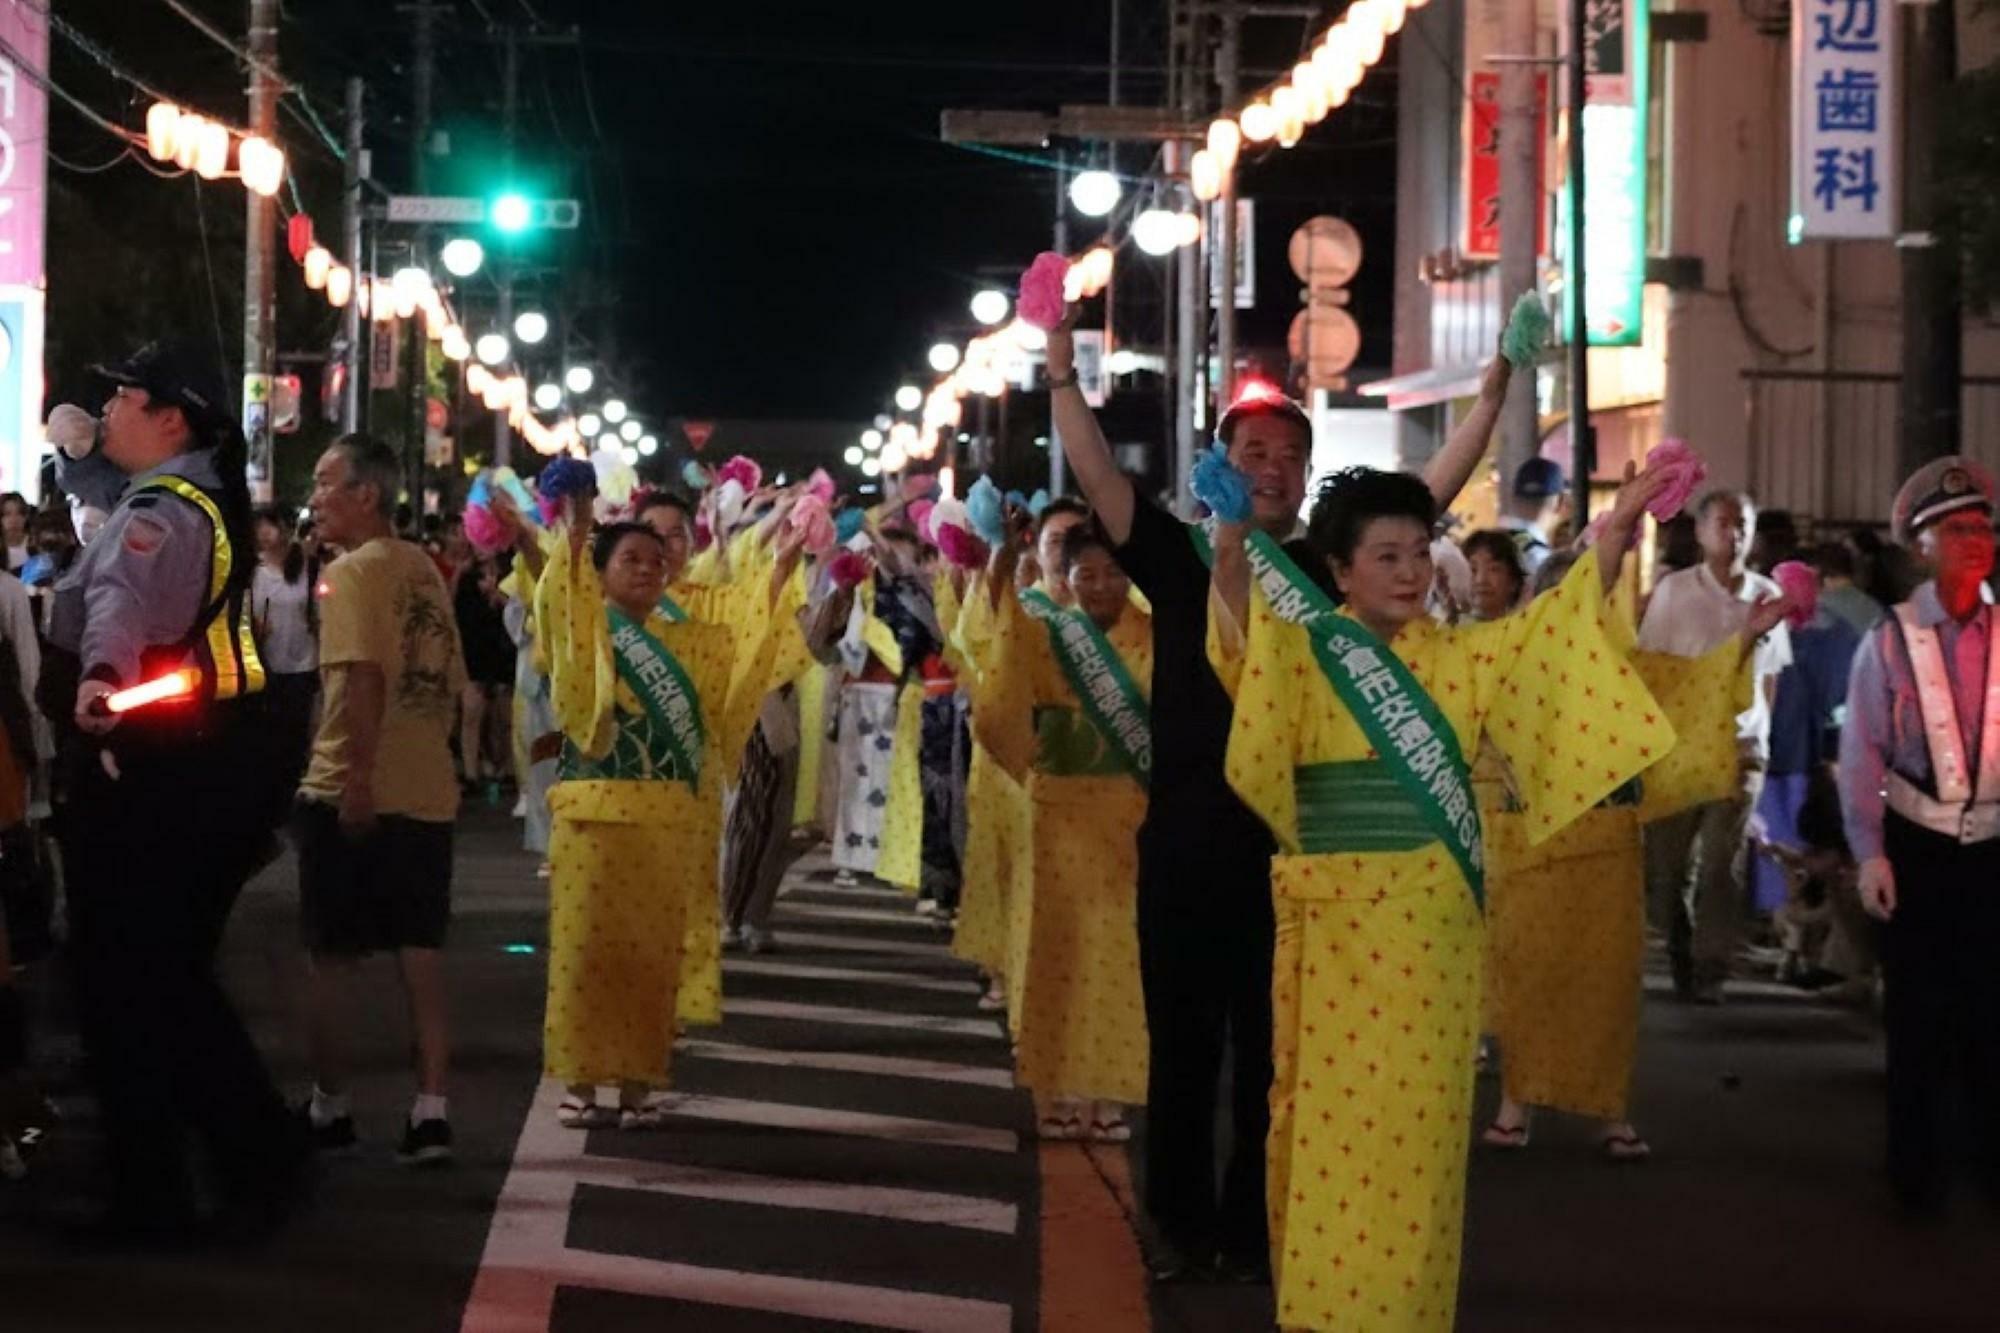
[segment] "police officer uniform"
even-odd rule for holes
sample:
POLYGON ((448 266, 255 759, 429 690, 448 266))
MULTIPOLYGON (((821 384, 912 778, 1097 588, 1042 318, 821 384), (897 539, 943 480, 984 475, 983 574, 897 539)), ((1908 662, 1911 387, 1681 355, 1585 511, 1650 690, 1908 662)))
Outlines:
POLYGON ((71 951, 82 1027, 113 1170, 115 1220, 138 1228, 172 1230, 199 1213, 191 1144, 200 1144, 224 1209, 264 1215, 288 1198, 301 1160, 297 1131, 215 973, 215 954, 228 912, 246 880, 267 856, 280 808, 242 709, 264 680, 244 596, 255 555, 224 515, 247 517, 247 499, 224 482, 242 467, 240 441, 218 379, 196 357, 156 344, 99 373, 115 384, 145 389, 153 404, 179 408, 190 426, 187 450, 129 479, 115 509, 56 589, 41 703, 61 734, 59 758, 66 794, 56 820, 71 917, 71 951), (191 695, 128 713, 107 733, 92 735, 75 722, 78 697, 134 686, 187 667, 199 674, 191 695))
MULTIPOLYGON (((1969 1128, 1988 1194, 2000 1202, 2000 968, 1993 959, 2000 946, 2000 652, 1995 645, 1995 610, 1984 587, 1974 614, 1962 621, 1945 610, 1936 580, 1921 585, 1864 639, 1852 666, 1838 777, 1847 837, 1857 862, 1885 856, 1893 872, 1896 898, 1882 937, 1887 1063, 1888 1161, 1891 1182, 1905 1206, 1926 1211, 1941 1204, 1949 1168, 1946 1146, 1958 1071, 1973 1103, 1969 1128)), ((1994 513, 1994 480, 1979 464, 1957 456, 1932 461, 1909 478, 1894 502, 1894 535, 1907 546, 1929 525, 1960 512, 1994 513)))

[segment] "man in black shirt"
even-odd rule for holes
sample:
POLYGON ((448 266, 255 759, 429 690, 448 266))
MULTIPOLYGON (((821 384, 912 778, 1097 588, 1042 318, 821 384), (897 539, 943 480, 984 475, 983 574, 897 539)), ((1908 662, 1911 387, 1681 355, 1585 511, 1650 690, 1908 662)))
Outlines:
MULTIPOLYGON (((1139 832, 1138 922, 1150 1055, 1144 1179, 1147 1209, 1157 1234, 1149 1267, 1158 1281, 1201 1275, 1217 1260, 1224 1276, 1239 1280, 1268 1280, 1264 1153, 1272 1068, 1270 991, 1275 929, 1270 890, 1271 833, 1228 787, 1224 769, 1232 705, 1206 658, 1209 572, 1187 525, 1140 497, 1117 465, 1075 378, 1070 320, 1050 335, 1047 352, 1053 414, 1068 465, 1117 549, 1118 560, 1151 604, 1156 644, 1151 701, 1154 753, 1147 816, 1139 832), (1232 1142, 1219 1193, 1214 1165, 1217 1085, 1226 1048, 1232 1065, 1232 1142)), ((1305 544, 1299 522, 1311 456, 1311 421, 1298 404, 1274 391, 1243 397, 1220 419, 1218 431, 1233 464, 1249 476, 1257 525, 1281 540, 1303 569, 1319 574, 1326 566, 1305 544)), ((1477 405, 1425 471, 1440 510, 1454 498, 1485 452, 1508 384, 1507 361, 1497 357, 1485 376, 1477 405)))

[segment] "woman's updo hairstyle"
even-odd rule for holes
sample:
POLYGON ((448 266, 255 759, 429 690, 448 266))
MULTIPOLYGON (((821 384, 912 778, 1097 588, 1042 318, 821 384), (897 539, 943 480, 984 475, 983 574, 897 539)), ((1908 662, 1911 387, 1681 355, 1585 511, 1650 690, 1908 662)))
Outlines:
POLYGON ((1333 473, 1319 482, 1308 523, 1308 540, 1319 555, 1349 565, 1366 526, 1377 518, 1408 517, 1430 532, 1436 520, 1435 503, 1427 484, 1410 474, 1353 466, 1333 473))

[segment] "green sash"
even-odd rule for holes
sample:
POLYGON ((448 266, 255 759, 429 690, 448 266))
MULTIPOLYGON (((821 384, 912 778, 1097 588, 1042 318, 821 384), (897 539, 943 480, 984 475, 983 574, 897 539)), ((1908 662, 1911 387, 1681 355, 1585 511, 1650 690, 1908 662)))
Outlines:
POLYGON ((1123 662, 1094 621, 1079 610, 1061 608, 1044 592, 1033 589, 1021 595, 1023 608, 1046 627, 1052 651, 1086 716, 1115 752, 1125 768, 1143 787, 1149 783, 1152 755, 1149 703, 1123 662))
MULTIPOLYGON (((1276 617, 1306 628, 1316 663, 1391 775, 1404 787, 1424 821, 1456 861, 1477 903, 1483 908, 1483 848, 1480 822, 1468 767, 1452 729, 1433 700, 1388 645, 1357 620, 1343 613, 1296 565, 1267 533, 1253 532, 1246 548, 1252 572, 1276 617)), ((1212 546, 1207 532, 1199 526, 1191 529, 1198 551, 1212 564, 1212 546)))
POLYGON ((678 624, 687 622, 689 618, 687 612, 667 593, 663 592, 656 608, 659 614, 670 623, 678 624))
POLYGON ((687 775, 690 786, 697 786, 705 747, 705 730, 699 696, 681 664, 654 635, 615 607, 607 607, 614 658, 619 676, 642 702, 655 734, 664 743, 672 772, 687 775))

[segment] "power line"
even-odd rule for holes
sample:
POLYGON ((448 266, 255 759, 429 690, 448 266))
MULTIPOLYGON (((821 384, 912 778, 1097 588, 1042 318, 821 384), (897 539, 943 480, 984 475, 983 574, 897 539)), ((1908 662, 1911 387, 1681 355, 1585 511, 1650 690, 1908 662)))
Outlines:
MULTIPOLYGON (((282 94, 294 98, 303 114, 303 123, 338 160, 345 161, 345 146, 328 129, 302 87, 284 78, 275 67, 253 55, 180 0, 162 0, 167 8, 185 20, 198 31, 232 54, 248 68, 275 83, 282 94)), ((174 100, 154 91, 142 88, 157 100, 174 100)))
POLYGON ((0 37, 0 51, 29 82, 65 102, 95 125, 129 145, 136 142, 136 135, 105 117, 88 104, 54 83, 44 71, 36 69, 23 55, 4 39, 0 37))

